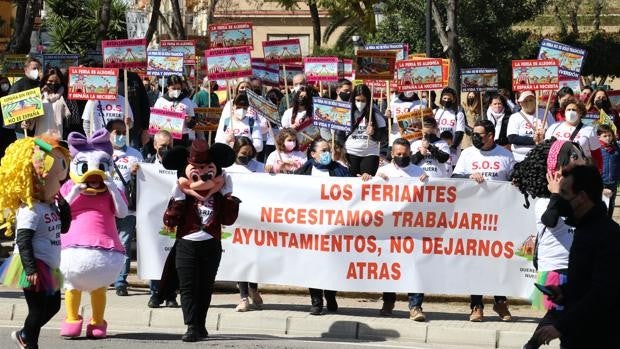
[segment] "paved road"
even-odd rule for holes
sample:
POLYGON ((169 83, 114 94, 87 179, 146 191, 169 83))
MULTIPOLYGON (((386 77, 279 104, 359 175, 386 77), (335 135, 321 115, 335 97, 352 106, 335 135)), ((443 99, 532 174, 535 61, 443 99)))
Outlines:
MULTIPOLYGON (((355 341, 340 341, 342 342, 301 339, 293 339, 270 336, 250 336, 219 333, 211 336, 209 340, 195 343, 184 343, 180 341, 180 334, 164 333, 158 333, 148 329, 132 331, 115 331, 109 334, 109 338, 102 340, 90 340, 84 339, 66 340, 58 337, 58 329, 50 328, 43 328, 39 344, 40 348, 87 349, 127 348, 136 349, 179 349, 179 345, 183 348, 203 348, 207 346, 213 348, 260 349, 323 349, 331 348, 340 349, 352 349, 356 348, 365 349, 406 348, 408 349, 439 348, 431 346, 414 346, 403 343, 371 343, 355 341)), ((17 348, 10 338, 10 332, 18 328, 10 326, 0 326, 0 348, 6 349, 17 348)))

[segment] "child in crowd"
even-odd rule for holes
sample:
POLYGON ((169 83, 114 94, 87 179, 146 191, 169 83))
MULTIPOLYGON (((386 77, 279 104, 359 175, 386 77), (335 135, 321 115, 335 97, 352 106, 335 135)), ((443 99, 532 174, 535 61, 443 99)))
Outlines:
POLYGON ((603 164, 603 169, 602 176, 604 187, 603 194, 609 198, 608 214, 612 218, 615 205, 615 199, 618 185, 620 181, 620 148, 613 129, 609 125, 603 124, 598 126, 597 133, 601 145, 601 149, 603 164))

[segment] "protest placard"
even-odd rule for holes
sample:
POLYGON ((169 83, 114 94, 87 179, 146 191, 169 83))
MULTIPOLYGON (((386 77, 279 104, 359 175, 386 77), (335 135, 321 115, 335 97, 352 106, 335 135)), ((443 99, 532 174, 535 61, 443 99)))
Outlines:
POLYGON ((160 43, 160 51, 175 52, 183 54, 184 58, 184 65, 194 65, 197 63, 196 54, 196 40, 162 40, 160 43))
POLYGON ((558 67, 558 61, 554 59, 549 59, 545 60, 512 60, 512 91, 538 90, 556 90, 559 88, 558 67))
POLYGON ((355 59, 355 78, 363 80, 393 80, 394 75, 396 52, 390 51, 358 50, 355 59))
POLYGON ((280 84, 284 84, 285 73, 284 70, 286 70, 286 74, 287 84, 292 84, 293 82, 293 78, 294 76, 299 74, 303 74, 304 70, 303 65, 286 64, 281 66, 280 65, 279 74, 280 84))
POLYGON ((183 75, 184 59, 184 54, 180 52, 160 51, 148 51, 147 58, 148 56, 147 75, 161 77, 173 75, 183 75))
POLYGON ((125 11, 126 18, 127 38, 132 39, 136 39, 145 38, 148 28, 148 16, 146 11, 136 10, 129 10, 129 9, 125 11))
POLYGON ((351 59, 340 59, 338 65, 338 74, 340 78, 352 79, 353 75, 353 60, 351 59))
POLYGON ((443 87, 443 64, 441 59, 420 59, 418 60, 409 60, 396 62, 397 80, 398 90, 403 91, 426 90, 439 89, 443 87))
POLYGON ((470 68, 466 69, 461 69, 461 92, 474 92, 497 91, 498 87, 498 82, 497 69, 491 68, 470 68))
POLYGON ((114 68, 101 68, 79 67, 69 67, 69 75, 68 98, 74 100, 111 100, 113 101, 117 99, 118 69, 114 68))
POLYGON ((252 70, 252 75, 261 79, 264 85, 277 87, 279 84, 279 66, 276 64, 266 64, 263 58, 254 58, 254 56, 251 60, 252 70))
POLYGON ((279 127, 281 124, 280 116, 278 112, 278 107, 270 101, 255 93, 251 90, 246 90, 250 107, 258 114, 268 120, 272 123, 279 127))
POLYGON ((4 76, 11 77, 19 77, 24 75, 24 63, 26 59, 27 55, 17 54, 8 54, 3 56, 2 72, 4 76))
POLYGON ((554 59, 558 61, 559 74, 574 78, 578 78, 586 55, 586 50, 547 39, 541 41, 538 57, 539 60, 554 59))
POLYGON ((409 47, 407 43, 390 43, 388 44, 369 44, 364 47, 365 50, 391 51, 396 52, 396 61, 405 60, 408 56, 409 47))
POLYGON ((194 108, 195 118, 196 124, 193 129, 196 131, 215 132, 217 131, 222 112, 222 108, 194 108))
POLYGON ((285 40, 281 40, 263 41, 262 43, 265 63, 270 64, 277 64, 298 63, 302 63, 302 53, 299 39, 287 39, 285 40))
POLYGON ((40 88, 37 87, 32 89, 8 95, 0 98, 0 102, 4 125, 9 125, 38 117, 44 115, 44 112, 40 88))
POLYGON ((321 82, 338 81, 338 57, 306 57, 303 59, 304 65, 304 71, 306 78, 308 82, 321 82))
POLYGON ((249 47, 240 47, 238 48, 234 48, 212 49, 205 51, 205 56, 208 79, 232 79, 241 77, 252 76, 252 71, 250 49, 249 47))
POLYGON ((620 90, 614 90, 610 91, 607 91, 607 93, 612 109, 616 111, 616 113, 620 114, 620 90))
POLYGON ((63 70, 63 73, 67 71, 69 67, 78 66, 79 55, 75 54, 43 54, 43 60, 42 62, 44 71, 48 71, 53 68, 57 68, 63 70))
POLYGON ((158 131, 163 130, 169 131, 174 139, 182 139, 182 134, 185 121, 185 117, 184 113, 155 108, 150 108, 150 115, 148 132, 152 135, 156 134, 158 131))
POLYGON ((252 23, 248 22, 240 22, 238 23, 230 23, 212 24, 208 26, 209 32, 209 48, 221 48, 244 47, 249 47, 253 50, 253 34, 252 23))
POLYGON ((349 132, 351 128, 351 104, 348 102, 337 101, 326 98, 314 97, 313 100, 313 124, 316 126, 328 129, 349 132))
POLYGON ((104 67, 111 68, 137 68, 146 67, 147 65, 146 39, 140 39, 112 40, 106 40, 102 41, 103 62, 104 67))

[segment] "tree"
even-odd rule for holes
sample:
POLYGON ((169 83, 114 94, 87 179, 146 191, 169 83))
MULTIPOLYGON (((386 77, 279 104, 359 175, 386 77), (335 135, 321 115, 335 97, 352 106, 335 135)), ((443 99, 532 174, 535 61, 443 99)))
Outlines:
POLYGON ((31 48, 30 39, 33 29, 36 17, 39 13, 40 9, 40 4, 39 0, 21 0, 16 2, 16 12, 12 36, 8 46, 8 53, 20 53, 25 54, 29 53, 31 48))
POLYGON ((98 28, 97 37, 102 39, 106 39, 107 37, 108 28, 110 19, 111 3, 112 0, 101 0, 100 22, 98 28))
POLYGON ((157 30, 158 21, 160 14, 161 0, 152 0, 151 3, 151 16, 146 34, 145 35, 145 36, 147 43, 150 43, 156 30, 157 30))
POLYGON ((183 18, 179 4, 179 0, 170 0, 173 12, 172 17, 172 35, 174 39, 185 40, 187 37, 183 23, 183 18))
MULTIPOLYGON (((321 46, 321 24, 319 16, 318 7, 324 5, 325 1, 321 0, 306 0, 306 2, 310 12, 313 30, 313 47, 314 53, 318 52, 321 46)), ((300 1, 292 0, 276 0, 283 8, 289 11, 292 11, 300 8, 298 2, 300 1)))
POLYGON ((435 25, 435 29, 438 34, 441 43, 443 47, 443 51, 451 61, 451 66, 449 80, 449 85, 460 91, 459 69, 461 65, 461 60, 459 48, 457 29, 457 12, 458 0, 447 0, 445 8, 446 14, 445 16, 446 20, 444 25, 444 20, 436 4, 436 1, 432 1, 432 13, 433 21, 435 25))

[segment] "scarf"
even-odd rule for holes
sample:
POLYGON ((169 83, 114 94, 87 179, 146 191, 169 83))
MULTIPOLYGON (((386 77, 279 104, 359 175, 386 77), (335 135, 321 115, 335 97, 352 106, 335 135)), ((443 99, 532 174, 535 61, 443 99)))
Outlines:
POLYGON ((615 153, 617 149, 617 145, 614 143, 604 143, 604 142, 599 140, 601 147, 610 154, 614 154, 615 153))

